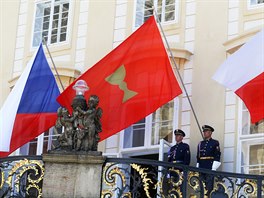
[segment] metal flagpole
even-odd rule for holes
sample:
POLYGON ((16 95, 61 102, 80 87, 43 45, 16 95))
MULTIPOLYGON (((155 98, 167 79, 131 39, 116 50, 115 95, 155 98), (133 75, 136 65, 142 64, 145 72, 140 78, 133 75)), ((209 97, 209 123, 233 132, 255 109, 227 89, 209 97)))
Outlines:
POLYGON ((203 139, 204 139, 202 131, 197 117, 192 104, 190 98, 188 94, 185 86, 183 82, 183 80, 180 74, 178 66, 174 58, 173 59, 173 54, 170 48, 169 44, 167 40, 164 32, 160 22, 155 8, 153 7, 154 12, 156 20, 158 23, 163 36, 168 49, 171 57, 172 57, 172 60, 181 83, 187 98, 189 103, 194 116, 199 129, 201 135, 203 139))
POLYGON ((48 47, 47 44, 47 43, 43 37, 43 42, 46 47, 46 48, 48 52, 52 63, 57 76, 63 91, 64 91, 64 87, 62 83, 61 79, 56 67, 50 52, 48 47))

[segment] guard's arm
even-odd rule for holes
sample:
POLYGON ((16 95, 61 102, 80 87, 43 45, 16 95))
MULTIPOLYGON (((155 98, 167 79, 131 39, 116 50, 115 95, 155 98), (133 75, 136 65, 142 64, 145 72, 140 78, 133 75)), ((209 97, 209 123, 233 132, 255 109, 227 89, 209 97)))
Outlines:
POLYGON ((217 141, 216 143, 214 155, 214 159, 212 167, 212 170, 217 170, 220 166, 221 165, 220 158, 221 155, 219 142, 217 141))
POLYGON ((202 143, 199 143, 197 147, 197 154, 196 159, 197 157, 197 162, 196 167, 199 168, 200 156, 200 144, 202 143))
POLYGON ((221 162, 217 161, 213 161, 212 170, 217 170, 221 164, 221 162))
POLYGON ((186 145, 186 148, 184 158, 184 163, 185 165, 189 165, 190 163, 190 152, 189 145, 186 145))

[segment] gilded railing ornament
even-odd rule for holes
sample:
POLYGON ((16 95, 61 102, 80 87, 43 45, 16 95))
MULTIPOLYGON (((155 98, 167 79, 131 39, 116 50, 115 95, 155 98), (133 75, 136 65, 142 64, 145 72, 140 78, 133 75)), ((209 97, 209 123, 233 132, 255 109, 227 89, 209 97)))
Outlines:
POLYGON ((102 153, 97 151, 99 139, 99 134, 102 130, 101 122, 100 120, 102 116, 102 108, 98 107, 99 101, 99 97, 95 95, 90 96, 87 102, 84 97, 84 92, 88 90, 88 86, 84 80, 78 80, 73 87, 76 91, 76 95, 72 102, 72 114, 70 114, 70 110, 64 107, 60 107, 57 112, 58 117, 56 123, 55 127, 56 131, 62 131, 62 127, 64 129, 63 133, 58 137, 58 141, 59 145, 51 152, 80 152, 88 152, 93 155, 99 155, 102 153))
POLYGON ((207 190, 206 190, 204 181, 201 181, 199 175, 199 173, 197 172, 191 172, 193 171, 189 172, 188 177, 188 183, 190 187, 195 191, 193 192, 201 192, 201 190, 203 194, 206 194, 207 192, 207 190))
POLYGON ((18 161, 12 161, 3 163, 1 164, 5 166, 5 170, 10 170, 8 171, 2 171, 1 169, 1 178, 0 192, 2 192, 2 196, 0 193, 0 197, 33 197, 40 198, 42 195, 42 183, 44 175, 44 165, 42 161, 36 160, 23 159, 18 161), (26 183, 27 185, 24 184, 26 183))
POLYGON ((142 180, 145 192, 147 197, 150 198, 151 198, 149 191, 149 183, 153 183, 151 179, 147 177, 149 176, 148 175, 147 172, 148 168, 141 168, 141 166, 133 163, 132 165, 131 163, 131 167, 135 169, 139 174, 142 180))

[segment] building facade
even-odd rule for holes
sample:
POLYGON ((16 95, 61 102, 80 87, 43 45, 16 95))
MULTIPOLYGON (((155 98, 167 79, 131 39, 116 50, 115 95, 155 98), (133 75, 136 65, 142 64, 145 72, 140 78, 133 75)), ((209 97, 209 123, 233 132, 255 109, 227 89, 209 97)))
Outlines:
MULTIPOLYGON (((221 1, 177 0, 107 0, 103 1, 87 0, 16 0, 16 1, 1 1, 1 66, 0 78, 1 84, 0 95, 0 105, 2 106, 13 86, 42 39, 46 42, 63 84, 65 88, 85 71, 91 67, 123 41, 145 21, 149 16, 153 15, 153 7, 157 12, 157 17, 161 23, 160 32, 165 34, 168 45, 164 42, 171 60, 174 71, 179 82, 183 82, 186 92, 160 108, 155 112, 124 130, 101 142, 98 148, 109 156, 159 159, 160 140, 165 139, 171 146, 175 143, 173 131, 177 128, 181 128, 186 134, 184 141, 190 144, 192 166, 196 165, 196 152, 197 146, 202 137, 200 132, 199 125, 207 124, 216 128, 212 138, 219 140, 222 154, 221 159, 221 171, 260 174, 264 174, 264 120, 254 124, 250 123, 250 116, 243 102, 231 91, 214 81, 212 77, 222 62, 264 27, 264 0, 225 0, 221 1)), ((57 140, 52 128, 31 142, 18 149, 14 154, 41 154, 52 148, 53 142, 57 140)), ((53 67, 51 57, 46 49, 46 55, 51 67, 53 67)), ((169 150, 166 145, 164 151, 169 150)))

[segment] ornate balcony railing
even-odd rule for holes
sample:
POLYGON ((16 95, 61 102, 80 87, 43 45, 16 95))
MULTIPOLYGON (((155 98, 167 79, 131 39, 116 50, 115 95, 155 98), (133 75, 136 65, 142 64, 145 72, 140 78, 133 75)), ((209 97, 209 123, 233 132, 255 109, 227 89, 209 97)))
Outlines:
POLYGON ((42 161, 42 156, 16 156, 12 157, 4 158, 0 159, 0 198, 24 198, 28 197, 33 198, 37 198, 41 197, 42 193, 42 186, 44 174, 44 165, 42 161))
MULTIPOLYGON (((107 158, 103 167, 102 175, 101 198, 119 197, 126 198, 130 198, 148 197, 152 198, 157 197, 168 198, 172 197, 197 198, 211 197, 216 198, 252 198, 254 197, 259 198, 264 197, 264 175, 255 175, 239 174, 206 170, 193 167, 152 160, 129 158, 107 158)), ((42 197, 42 188, 44 173, 44 166, 41 156, 17 156, 0 159, 0 198, 13 197, 28 197, 32 198, 42 197)))
POLYGON ((177 198, 181 197, 185 198, 189 197, 193 198, 196 197, 202 198, 206 197, 221 198, 259 198, 264 197, 264 176, 258 175, 237 174, 233 173, 213 171, 209 170, 195 168, 195 167, 180 165, 164 162, 131 158, 127 159, 119 158, 108 158, 104 166, 102 178, 102 192, 101 197, 115 197, 130 198, 146 197, 150 198, 157 197, 168 198, 173 197, 177 198))

